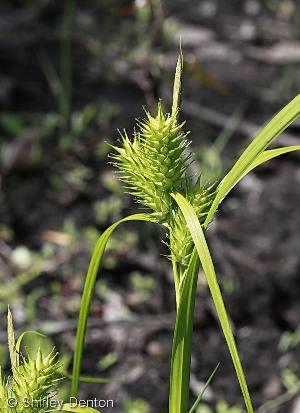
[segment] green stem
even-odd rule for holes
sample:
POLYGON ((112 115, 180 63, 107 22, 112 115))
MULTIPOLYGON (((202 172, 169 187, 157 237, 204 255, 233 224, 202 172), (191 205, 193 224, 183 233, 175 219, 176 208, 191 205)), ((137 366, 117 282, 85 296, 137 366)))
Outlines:
POLYGON ((179 302, 179 295, 180 277, 180 273, 178 267, 178 265, 173 256, 173 254, 171 254, 172 256, 172 264, 174 281, 175 285, 176 301, 176 308, 178 308, 179 302))
MULTIPOLYGON (((169 400, 169 413, 185 413, 189 412, 190 381, 191 359, 194 313, 197 289, 198 276, 200 264, 199 256, 195 247, 194 249, 187 270, 182 274, 176 263, 172 260, 176 288, 177 306, 177 314, 173 340, 171 366, 169 400)), ((205 225, 204 230, 208 227, 205 225)))
POLYGON ((199 267, 199 258, 197 253, 194 249, 189 266, 184 276, 179 293, 180 299, 178 307, 173 342, 170 381, 169 406, 169 413, 187 413, 189 409, 190 377, 193 325, 194 313, 199 267))

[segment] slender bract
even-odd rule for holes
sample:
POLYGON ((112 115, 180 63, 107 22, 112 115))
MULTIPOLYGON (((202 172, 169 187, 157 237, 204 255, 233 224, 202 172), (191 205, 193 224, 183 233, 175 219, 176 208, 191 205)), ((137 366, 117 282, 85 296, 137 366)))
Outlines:
POLYGON ((194 209, 190 203, 180 194, 175 194, 174 198, 178 204, 183 214, 190 232, 200 259, 201 263, 216 309, 219 320, 229 349, 236 372, 241 388, 245 401, 248 412, 253 412, 250 395, 249 394, 246 381, 244 374, 231 328, 216 276, 213 263, 203 231, 200 224, 194 209))
POLYGON ((136 214, 127 217, 113 224, 102 234, 97 243, 94 250, 90 264, 85 282, 82 298, 78 323, 73 364, 73 370, 71 392, 71 397, 76 397, 77 395, 80 378, 80 373, 82 357, 87 325, 88 316, 95 285, 98 276, 103 255, 109 238, 117 227, 120 224, 127 221, 151 221, 151 216, 144 214, 136 214))
POLYGON ((169 413, 185 413, 194 412, 203 395, 199 395, 191 406, 189 391, 194 311, 199 267, 201 263, 232 360, 248 413, 253 413, 253 408, 245 376, 218 282, 205 234, 207 229, 223 199, 244 176, 257 166, 280 155, 298 150, 300 146, 288 147, 266 150, 270 143, 298 117, 300 112, 300 96, 298 96, 279 112, 259 133, 220 183, 212 182, 204 185, 199 177, 189 176, 189 165, 193 157, 188 151, 187 134, 184 130, 185 124, 179 121, 183 63, 183 58, 181 52, 176 67, 174 83, 172 108, 170 112, 165 110, 163 104, 159 101, 155 115, 146 112, 146 118, 138 122, 131 138, 125 131, 121 133, 120 146, 113 146, 114 151, 111 157, 121 179, 125 183, 126 191, 133 195, 136 201, 149 211, 149 213, 133 215, 111 225, 100 237, 93 254, 85 283, 78 325, 74 361, 72 388, 71 395, 77 395, 81 362, 88 317, 92 296, 106 246, 110 236, 120 223, 132 220, 155 222, 165 227, 174 276, 177 312, 172 351, 169 402, 169 413))
POLYGON ((205 392, 207 389, 212 380, 216 373, 219 367, 220 363, 218 363, 214 370, 212 372, 202 389, 200 393, 195 401, 193 405, 189 411, 189 413, 194 413, 201 402, 205 392))

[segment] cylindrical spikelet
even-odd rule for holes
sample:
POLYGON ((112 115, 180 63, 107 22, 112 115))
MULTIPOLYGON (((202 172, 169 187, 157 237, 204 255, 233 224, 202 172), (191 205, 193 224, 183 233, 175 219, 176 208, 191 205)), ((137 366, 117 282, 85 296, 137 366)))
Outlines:
POLYGON ((114 160, 114 165, 119 169, 121 178, 125 183, 129 192, 137 199, 137 201, 153 210, 157 221, 161 223, 166 223, 172 201, 170 197, 171 192, 178 189, 186 173, 188 160, 190 155, 185 154, 185 150, 188 144, 186 140, 187 135, 182 131, 184 124, 178 124, 176 114, 172 115, 164 114, 161 102, 159 102, 158 106, 157 117, 152 117, 148 112, 146 119, 138 124, 138 129, 134 134, 132 142, 128 137, 125 131, 122 137, 121 147, 114 147, 116 153, 111 155, 114 160))
POLYGON ((185 152, 188 145, 187 134, 183 132, 184 123, 178 124, 178 113, 164 114, 161 102, 159 102, 156 118, 146 112, 146 119, 138 123, 132 141, 125 132, 121 136, 121 147, 114 147, 115 153, 111 156, 114 160, 113 164, 118 168, 121 178, 126 185, 128 192, 134 196, 138 202, 154 211, 153 215, 157 222, 163 224, 168 228, 169 245, 172 252, 172 258, 181 265, 181 271, 187 267, 193 248, 193 242, 183 216, 177 205, 170 194, 179 191, 187 198, 194 208, 202 225, 205 220, 216 193, 216 184, 203 187, 199 180, 195 183, 186 175, 191 155, 185 152))
MULTIPOLYGON (((193 248, 193 243, 192 238, 186 224, 185 220, 181 211, 177 210, 174 214, 170 226, 170 247, 172 251, 174 259, 181 264, 183 269, 188 265, 193 248)), ((217 183, 201 187, 199 178, 195 185, 188 181, 185 182, 184 192, 186 197, 194 208, 199 219, 201 226, 205 221, 209 210, 216 194, 217 183)))

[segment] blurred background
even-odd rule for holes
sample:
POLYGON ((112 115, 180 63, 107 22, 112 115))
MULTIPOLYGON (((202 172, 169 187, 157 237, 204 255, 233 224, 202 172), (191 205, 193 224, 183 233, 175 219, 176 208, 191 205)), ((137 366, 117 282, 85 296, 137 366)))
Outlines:
MULTIPOLYGON (((92 249, 100 233, 114 221, 140 208, 124 192, 109 163, 110 144, 118 141, 117 127, 132 132, 136 119, 144 116, 143 106, 154 110, 157 99, 162 98, 169 109, 173 76, 181 38, 185 61, 182 119, 186 119, 196 160, 192 167, 210 181, 220 179, 259 128, 278 110, 300 91, 300 6, 296 0, 98 0, 77 1, 73 0, 9 1, 0 2, 0 304, 0 364, 7 365, 6 336, 6 310, 9 302, 14 316, 17 334, 26 329, 36 329, 48 335, 42 346, 56 345, 68 366, 72 353, 81 293, 92 249)), ((299 154, 294 153, 270 162, 244 179, 223 204, 208 234, 223 293, 232 320, 257 412, 299 413, 300 307, 300 241, 300 169, 299 154)), ((102 277, 98 280, 92 307, 83 365, 83 374, 114 379, 112 383, 81 386, 80 396, 115 400, 115 407, 104 412, 153 413, 167 411, 169 365, 175 307, 171 269, 162 240, 166 235, 155 226, 135 222, 120 228, 109 243, 102 277)), ((241 413, 242 399, 203 275, 201 273, 195 316, 195 329, 192 365, 191 394, 196 396, 217 363, 222 363, 198 413, 241 413)), ((299 122, 295 122, 275 144, 299 145, 299 122)))

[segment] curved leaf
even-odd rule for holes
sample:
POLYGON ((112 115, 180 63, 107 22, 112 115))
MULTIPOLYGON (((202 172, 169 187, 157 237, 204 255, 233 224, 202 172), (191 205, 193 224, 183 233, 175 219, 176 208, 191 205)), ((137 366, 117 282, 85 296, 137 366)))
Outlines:
POLYGON ((102 260, 103 255, 109 238, 115 229, 122 223, 130 221, 153 221, 150 214, 134 214, 123 219, 111 225, 99 238, 93 252, 86 278, 81 302, 79 318, 75 346, 73 365, 73 375, 71 390, 71 396, 76 398, 79 384, 79 379, 82 357, 84 343, 87 325, 87 321, 91 303, 92 296, 102 260))
POLYGON ((184 215, 185 219, 193 240, 202 265, 203 270, 214 302, 217 313, 229 350, 244 399, 248 413, 253 413, 253 408, 245 377, 239 356, 227 313, 220 290, 215 272, 213 263, 203 230, 200 224, 195 211, 191 205, 181 194, 177 193, 172 195, 184 215))
POLYGON ((211 221, 219 205, 225 197, 230 191, 239 181, 245 174, 251 165, 251 164, 255 162, 260 154, 274 141, 276 137, 288 127, 300 114, 300 94, 299 94, 275 116, 268 123, 258 134, 253 140, 242 154, 234 165, 221 182, 219 186, 217 194, 211 207, 205 222, 204 227, 206 228, 211 221))

